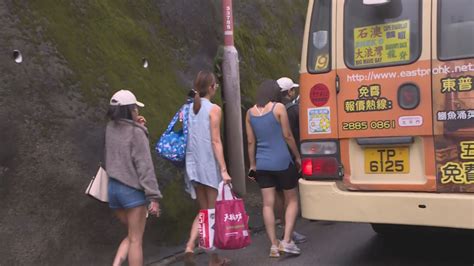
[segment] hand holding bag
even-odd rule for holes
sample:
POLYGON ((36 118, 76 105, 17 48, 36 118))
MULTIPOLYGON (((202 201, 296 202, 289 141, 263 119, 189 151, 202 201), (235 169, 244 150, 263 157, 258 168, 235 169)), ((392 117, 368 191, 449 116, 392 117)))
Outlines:
POLYGON ((248 229, 248 222, 249 218, 245 210, 244 203, 242 199, 236 197, 230 185, 226 185, 221 181, 220 188, 222 184, 222 189, 220 189, 222 195, 221 199, 217 198, 215 209, 215 227, 214 246, 220 249, 230 250, 243 248, 251 244, 250 235, 248 229), (226 199, 225 194, 226 186, 228 187, 232 198, 229 200, 226 199))
POLYGON ((86 194, 102 202, 108 202, 108 184, 109 178, 105 170, 100 166, 98 171, 96 175, 93 177, 88 186, 85 192, 85 194, 86 194))

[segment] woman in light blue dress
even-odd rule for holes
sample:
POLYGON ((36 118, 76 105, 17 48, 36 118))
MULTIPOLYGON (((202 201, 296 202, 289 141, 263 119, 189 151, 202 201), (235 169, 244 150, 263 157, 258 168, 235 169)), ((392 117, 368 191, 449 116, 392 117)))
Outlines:
MULTIPOLYGON (((214 74, 207 71, 200 71, 197 76, 194 83, 195 91, 194 102, 191 107, 192 111, 189 114, 188 127, 189 131, 186 152, 186 174, 195 187, 197 200, 201 209, 214 209, 216 200, 218 193, 218 187, 220 182, 230 183, 231 179, 227 171, 223 151, 223 147, 220 134, 220 128, 222 112, 219 106, 211 102, 218 88, 214 74)), ((186 246, 186 259, 188 264, 192 264, 192 258, 196 239, 198 238, 198 217, 196 217, 193 223, 189 240, 186 246)), ((226 259, 221 259, 215 254, 211 254, 210 265, 222 265, 226 263, 226 259)))

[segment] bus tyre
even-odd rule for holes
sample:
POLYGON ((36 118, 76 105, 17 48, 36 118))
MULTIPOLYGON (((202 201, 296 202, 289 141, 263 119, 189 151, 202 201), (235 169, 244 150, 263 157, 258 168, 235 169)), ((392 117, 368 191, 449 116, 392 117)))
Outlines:
POLYGON ((398 231, 399 232, 400 232, 399 227, 395 225, 389 224, 382 224, 372 223, 371 226, 374 231, 378 234, 384 236, 389 236, 396 235, 398 231))

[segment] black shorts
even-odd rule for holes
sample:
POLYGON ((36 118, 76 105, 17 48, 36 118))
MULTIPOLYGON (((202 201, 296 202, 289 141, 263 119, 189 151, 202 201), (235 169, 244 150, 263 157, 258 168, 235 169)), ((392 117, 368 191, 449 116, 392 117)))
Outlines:
POLYGON ((298 183, 298 172, 294 164, 290 163, 289 167, 286 170, 278 171, 256 170, 256 180, 258 184, 261 189, 274 187, 278 190, 288 190, 292 189, 296 187, 298 183))

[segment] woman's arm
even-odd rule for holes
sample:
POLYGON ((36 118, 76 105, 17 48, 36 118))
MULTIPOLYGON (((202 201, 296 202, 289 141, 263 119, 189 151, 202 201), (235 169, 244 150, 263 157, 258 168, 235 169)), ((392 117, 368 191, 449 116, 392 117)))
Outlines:
MULTIPOLYGON (((250 122, 250 108, 247 112, 246 117, 246 131, 247 135, 248 153, 249 160, 250 166, 250 170, 256 170, 256 159, 255 154, 256 140, 251 123, 250 122)), ((255 177, 253 176, 249 176, 247 177, 251 179, 255 182, 255 177)))
POLYGON ((210 117, 211 139, 212 145, 214 153, 220 167, 221 173, 224 183, 230 183, 231 179, 227 171, 226 165, 224 157, 223 147, 220 134, 220 128, 222 112, 220 107, 214 104, 210 112, 210 117))
POLYGON ((297 164, 301 164, 301 157, 299 152, 289 124, 288 115, 286 109, 284 105, 280 103, 276 103, 275 110, 278 117, 279 118, 285 140, 289 147, 297 162, 297 164))
POLYGON ((246 117, 246 130, 247 136, 248 152, 248 156, 250 165, 250 169, 256 170, 256 160, 255 153, 256 141, 252 126, 250 122, 250 108, 247 112, 246 117))
POLYGON ((143 187, 145 194, 148 199, 152 201, 162 197, 157 181, 154 168, 149 145, 149 141, 146 135, 143 130, 138 128, 134 128, 134 132, 132 140, 131 152, 131 156, 138 176, 140 185, 143 187))

